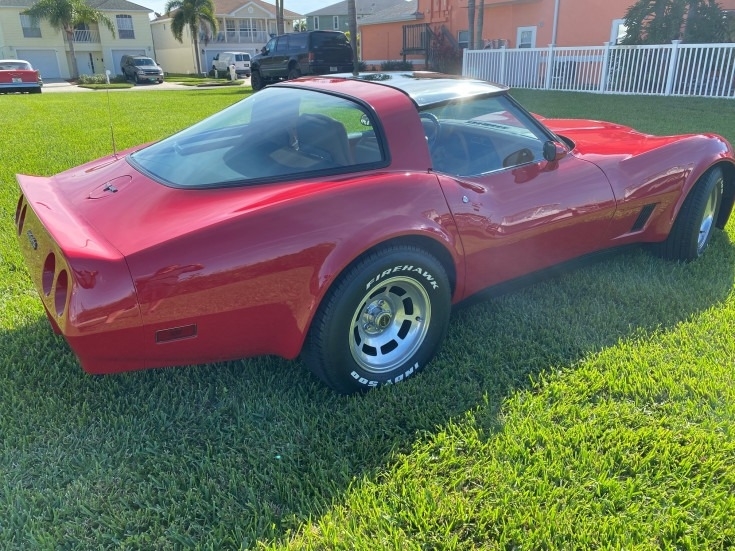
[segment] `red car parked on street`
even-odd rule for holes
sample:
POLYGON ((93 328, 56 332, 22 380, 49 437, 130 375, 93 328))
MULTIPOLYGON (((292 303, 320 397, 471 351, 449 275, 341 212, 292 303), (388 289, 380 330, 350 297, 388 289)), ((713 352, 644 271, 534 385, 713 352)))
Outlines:
POLYGON ((302 359, 328 386, 345 393, 402 381, 423 369, 437 352, 446 333, 451 306, 490 287, 603 250, 643 243, 665 258, 688 262, 703 254, 715 229, 727 223, 735 195, 735 158, 726 139, 710 134, 657 137, 615 124, 589 120, 544 120, 528 114, 501 86, 429 73, 375 73, 371 74, 304 78, 274 85, 167 139, 100 159, 50 177, 17 176, 22 192, 15 215, 19 243, 53 328, 64 336, 87 372, 98 373, 217 361, 266 354, 302 359))

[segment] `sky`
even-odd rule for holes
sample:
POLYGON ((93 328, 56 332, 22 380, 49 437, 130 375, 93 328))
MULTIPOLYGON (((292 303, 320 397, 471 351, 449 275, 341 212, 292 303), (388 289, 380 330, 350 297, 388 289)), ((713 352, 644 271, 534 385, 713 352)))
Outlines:
MULTIPOLYGON (((305 14, 336 3, 340 0, 284 0, 284 8, 300 14, 305 14)), ((162 13, 167 0, 130 0, 135 3, 153 10, 155 12, 162 13)), ((264 0, 271 4, 275 4, 275 0, 264 0)))

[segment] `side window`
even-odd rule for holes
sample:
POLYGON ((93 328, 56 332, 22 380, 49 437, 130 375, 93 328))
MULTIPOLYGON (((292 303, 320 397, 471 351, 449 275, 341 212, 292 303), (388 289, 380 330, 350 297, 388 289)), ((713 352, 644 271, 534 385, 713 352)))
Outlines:
POLYGON ((280 54, 288 52, 289 48, 289 36, 281 36, 276 39, 275 53, 280 54))
POLYGON ((510 101, 502 96, 496 96, 452 102, 420 112, 435 171, 462 176, 478 175, 511 168, 543 160, 543 144, 548 138, 541 129, 510 101))
POLYGON ((271 54, 274 52, 275 45, 276 43, 276 39, 274 38, 270 40, 266 44, 265 48, 268 53, 271 54))

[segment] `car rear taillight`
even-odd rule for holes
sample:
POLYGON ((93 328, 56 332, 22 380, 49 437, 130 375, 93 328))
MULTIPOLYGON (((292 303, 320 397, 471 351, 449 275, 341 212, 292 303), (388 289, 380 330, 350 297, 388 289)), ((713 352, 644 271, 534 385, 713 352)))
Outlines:
POLYGON ((315 57, 314 52, 309 52, 308 55, 308 62, 310 63, 314 63, 315 61, 315 57))

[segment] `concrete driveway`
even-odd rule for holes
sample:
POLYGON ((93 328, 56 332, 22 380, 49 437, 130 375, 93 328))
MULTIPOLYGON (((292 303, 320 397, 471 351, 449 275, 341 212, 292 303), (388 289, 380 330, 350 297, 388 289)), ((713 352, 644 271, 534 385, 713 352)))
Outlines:
MULTIPOLYGON (((164 81, 162 84, 139 84, 130 88, 110 89, 113 92, 132 91, 130 90, 141 91, 170 90, 189 90, 219 88, 221 86, 214 86, 210 87, 204 86, 189 86, 173 82, 164 81)), ((71 84, 64 80, 54 80, 44 81, 43 89, 43 93, 72 92, 98 92, 107 90, 94 90, 71 84)), ((250 79, 243 79, 243 86, 250 85, 250 79)))

